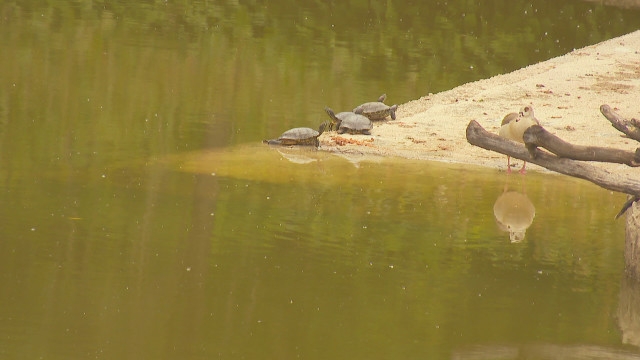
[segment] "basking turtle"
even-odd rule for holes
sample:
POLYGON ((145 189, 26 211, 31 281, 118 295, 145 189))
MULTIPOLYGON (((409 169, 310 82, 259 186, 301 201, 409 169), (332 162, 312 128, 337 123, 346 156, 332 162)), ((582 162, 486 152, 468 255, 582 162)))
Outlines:
POLYGON ((368 102, 360 105, 353 110, 354 113, 363 115, 372 120, 383 120, 390 115, 392 120, 396 119, 395 111, 397 110, 398 105, 388 106, 384 103, 386 98, 386 94, 384 94, 379 97, 377 102, 368 102))
POLYGON ((351 134, 360 134, 371 135, 370 131, 373 127, 371 121, 365 116, 351 112, 342 112, 335 114, 332 109, 326 107, 325 110, 332 120, 330 127, 335 127, 338 133, 341 134, 347 132, 351 134))
POLYGON ((329 131, 336 130, 336 132, 339 128, 342 121, 347 118, 351 116, 352 112, 341 112, 337 114, 335 114, 333 110, 327 107, 325 107, 325 111, 329 116, 331 119, 331 121, 329 125, 329 131))
POLYGON ((318 131, 305 127, 294 128, 286 131, 277 139, 263 140, 263 143, 271 145, 281 145, 285 146, 290 145, 312 145, 318 147, 319 143, 318 137, 323 133, 329 122, 323 122, 319 127, 318 131))

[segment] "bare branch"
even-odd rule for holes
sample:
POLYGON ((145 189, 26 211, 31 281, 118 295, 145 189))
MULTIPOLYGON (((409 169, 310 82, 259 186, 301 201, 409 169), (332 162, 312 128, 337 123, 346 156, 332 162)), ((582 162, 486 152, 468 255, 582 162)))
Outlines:
POLYGON ((635 196, 630 196, 628 200, 624 203, 621 209, 615 217, 615 219, 617 219, 625 213, 633 204, 639 200, 640 200, 640 196, 638 195, 633 195, 635 196))
POLYGON ((640 142, 640 128, 638 128, 638 120, 634 119, 630 121, 622 117, 613 111, 609 105, 603 104, 600 108, 601 113, 612 123, 612 126, 626 135, 630 138, 640 142))
POLYGON ((536 155, 532 150, 539 146, 544 148, 555 154, 559 157, 583 161, 593 161, 624 164, 633 167, 640 166, 640 148, 634 153, 623 150, 606 148, 602 147, 573 145, 548 132, 542 127, 538 125, 534 125, 527 129, 523 136, 526 146, 532 155, 536 155))
POLYGON ((536 148, 532 149, 534 156, 533 158, 527 149, 520 144, 503 138, 495 134, 488 132, 478 123, 473 119, 467 127, 466 134, 467 139, 470 144, 489 150, 498 152, 516 158, 533 163, 559 173, 587 180, 606 189, 634 195, 640 194, 640 182, 638 179, 622 175, 613 175, 609 172, 605 170, 583 162, 558 157, 536 148))

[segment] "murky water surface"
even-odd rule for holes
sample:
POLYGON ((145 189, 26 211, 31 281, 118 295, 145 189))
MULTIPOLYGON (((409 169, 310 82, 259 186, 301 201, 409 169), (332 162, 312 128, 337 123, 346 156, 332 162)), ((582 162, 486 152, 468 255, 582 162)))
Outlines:
POLYGON ((0 226, 0 358, 208 359, 327 358, 531 359, 637 357, 640 341, 634 328, 635 288, 623 280, 624 222, 612 220, 625 198, 581 181, 548 174, 508 175, 493 170, 395 159, 374 159, 360 162, 319 151, 276 149, 258 143, 293 126, 315 126, 326 118, 322 107, 348 108, 386 92, 390 102, 400 103, 471 81, 522 67, 639 28, 640 12, 576 1, 402 2, 163 2, 96 1, 91 3, 8 1, 0 5, 0 226))

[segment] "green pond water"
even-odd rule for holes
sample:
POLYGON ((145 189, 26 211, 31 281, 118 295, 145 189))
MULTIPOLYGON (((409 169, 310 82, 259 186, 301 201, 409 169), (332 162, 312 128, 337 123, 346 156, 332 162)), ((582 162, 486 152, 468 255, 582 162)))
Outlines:
POLYGON ((400 103, 547 59, 639 28, 640 12, 578 1, 390 2, 99 1, 7 1, 0 3, 0 283, 0 359, 362 359, 499 359, 640 358, 639 338, 633 328, 637 289, 624 280, 624 221, 612 219, 626 198, 580 180, 532 172, 524 176, 475 167, 388 158, 360 161, 319 150, 274 148, 259 143, 293 126, 315 126, 326 119, 323 106, 346 110, 386 92, 391 103, 400 103))

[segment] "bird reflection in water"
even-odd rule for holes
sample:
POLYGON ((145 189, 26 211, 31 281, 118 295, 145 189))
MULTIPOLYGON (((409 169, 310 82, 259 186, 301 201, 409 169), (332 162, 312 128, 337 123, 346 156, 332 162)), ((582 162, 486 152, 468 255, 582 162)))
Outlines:
POLYGON ((509 180, 510 176, 507 176, 503 192, 496 200, 493 207, 494 216, 499 227, 502 231, 509 232, 509 238, 512 243, 517 243, 523 241, 525 237, 526 231, 532 223, 535 216, 535 207, 526 194, 525 189, 524 179, 521 179, 521 192, 513 190, 509 190, 509 180))

